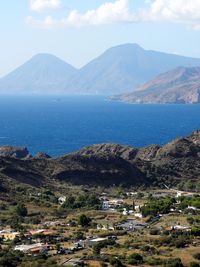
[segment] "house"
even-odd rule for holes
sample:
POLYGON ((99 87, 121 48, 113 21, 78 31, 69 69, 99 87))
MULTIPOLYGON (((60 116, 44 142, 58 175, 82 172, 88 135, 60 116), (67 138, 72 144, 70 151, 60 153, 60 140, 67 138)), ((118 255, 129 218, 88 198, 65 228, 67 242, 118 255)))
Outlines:
POLYGON ((12 229, 8 229, 0 231, 0 237, 6 240, 14 240, 15 238, 20 236, 20 232, 16 232, 11 230, 12 229))
POLYGON ((108 240, 108 238, 107 237, 103 238, 102 238, 96 237, 98 238, 92 238, 87 240, 88 246, 92 247, 93 246, 97 244, 108 240))
POLYGON ((143 217, 142 213, 136 212, 133 214, 135 217, 142 219, 140 218, 144 218, 143 217))
POLYGON ((176 196, 176 198, 183 196, 187 197, 192 196, 196 195, 195 194, 194 192, 189 192, 181 191, 177 191, 176 196))
POLYGON ((124 230, 125 231, 133 231, 140 230, 146 227, 147 225, 146 223, 142 223, 134 221, 129 221, 131 220, 127 221, 126 221, 117 225, 117 228, 120 229, 124 230))
POLYGON ((44 222, 43 225, 48 227, 51 226, 65 226, 66 224, 66 223, 59 221, 46 221, 48 222, 44 222))
POLYGON ((31 230, 29 231, 30 235, 33 235, 31 236, 36 235, 41 235, 48 236, 52 236, 56 235, 56 232, 48 229, 37 229, 35 230, 31 230))
POLYGON ((172 226, 168 229, 171 231, 177 230, 180 231, 190 231, 191 229, 192 228, 188 226, 174 225, 176 226, 172 226))
POLYGON ((23 252, 23 253, 27 253, 35 255, 42 253, 44 253, 48 252, 49 248, 49 245, 40 243, 36 243, 34 244, 26 245, 22 244, 22 245, 15 246, 14 250, 17 250, 23 252))
POLYGON ((126 195, 129 196, 134 197, 138 195, 138 192, 127 192, 126 195))
POLYGON ((123 212, 122 212, 124 216, 130 215, 134 214, 134 211, 132 210, 128 210, 125 208, 123 208, 123 212))
POLYGON ((103 201, 102 208, 104 210, 114 210, 118 208, 122 207, 122 206, 124 203, 125 202, 121 199, 113 199, 111 200, 103 201))
POLYGON ((99 223, 97 226, 97 230, 107 230, 110 231, 108 230, 114 231, 115 229, 114 224, 110 223, 106 222, 108 223, 99 223))

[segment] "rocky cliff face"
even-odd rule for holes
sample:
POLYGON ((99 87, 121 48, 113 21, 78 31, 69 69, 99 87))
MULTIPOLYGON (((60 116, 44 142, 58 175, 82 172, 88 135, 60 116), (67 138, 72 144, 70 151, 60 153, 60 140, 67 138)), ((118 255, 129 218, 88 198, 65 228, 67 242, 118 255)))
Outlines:
POLYGON ((25 147, 18 147, 6 146, 2 146, 4 147, 0 147, 0 157, 9 157, 23 159, 21 158, 26 158, 29 154, 29 152, 27 148, 25 147))
MULTIPOLYGON (((145 148, 135 148, 113 144, 102 144, 89 146, 75 153, 70 154, 57 158, 50 158, 44 154, 39 154, 39 156, 30 158, 25 156, 29 153, 27 151, 18 157, 13 153, 1 154, 0 159, 0 179, 10 179, 35 186, 42 186, 46 184, 52 184, 56 181, 60 181, 80 185, 111 185, 115 184, 138 185, 164 184, 176 183, 185 180, 200 180, 200 131, 196 131, 187 137, 179 138, 162 147, 157 145, 152 145, 145 148)), ((9 151, 14 151, 17 149, 9 147, 9 151)), ((5 148, 0 148, 0 151, 5 151, 5 148)))

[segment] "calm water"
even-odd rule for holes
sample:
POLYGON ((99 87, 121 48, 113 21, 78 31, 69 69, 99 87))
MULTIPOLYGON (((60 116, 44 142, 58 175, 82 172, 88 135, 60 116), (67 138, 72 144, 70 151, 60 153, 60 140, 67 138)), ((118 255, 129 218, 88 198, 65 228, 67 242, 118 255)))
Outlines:
POLYGON ((116 102, 111 102, 105 101, 103 97, 18 97, 4 97, 0 96, 0 145, 8 144, 13 145, 27 146, 32 154, 42 151, 54 156, 77 150, 84 146, 96 143, 110 142, 130 145, 139 147, 155 143, 163 144, 178 136, 186 135, 200 127, 200 105, 133 105, 116 102))

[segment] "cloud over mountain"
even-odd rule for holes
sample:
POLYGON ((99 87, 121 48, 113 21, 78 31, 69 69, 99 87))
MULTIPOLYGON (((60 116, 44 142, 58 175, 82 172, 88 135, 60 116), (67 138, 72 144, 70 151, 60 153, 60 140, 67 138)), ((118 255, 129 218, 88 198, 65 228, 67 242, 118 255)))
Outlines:
MULTIPOLYGON (((65 17, 55 18, 49 15, 41 19, 35 17, 29 16, 26 21, 34 27, 42 28, 69 27, 76 27, 100 25, 118 23, 122 23, 157 22, 182 23, 188 27, 198 30, 200 29, 200 0, 154 0, 144 1, 146 4, 140 10, 132 10, 129 6, 130 0, 116 0, 113 2, 108 1, 106 2, 95 9, 92 9, 82 12, 76 9, 71 10, 65 17)), ((61 7, 61 0, 31 0, 31 9, 38 11, 45 9, 55 9, 61 7)))
POLYGON ((39 12, 47 9, 48 10, 53 9, 57 9, 61 7, 61 0, 30 0, 30 8, 34 11, 35 11, 39 12))

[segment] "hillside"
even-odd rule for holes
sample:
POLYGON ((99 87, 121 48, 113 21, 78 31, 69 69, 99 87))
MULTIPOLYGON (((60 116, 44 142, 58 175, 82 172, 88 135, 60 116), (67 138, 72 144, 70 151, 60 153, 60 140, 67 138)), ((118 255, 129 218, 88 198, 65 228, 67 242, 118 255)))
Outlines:
POLYGON ((200 66, 200 59, 189 58, 172 54, 168 54, 154 51, 145 50, 137 44, 126 44, 111 48, 97 58, 92 61, 81 69, 79 71, 66 87, 66 91, 70 88, 79 92, 91 94, 99 94, 108 95, 127 92, 135 89, 140 85, 150 80, 160 73, 168 71, 179 66, 200 66))
POLYGON ((0 80, 0 93, 38 93, 42 94, 47 93, 76 94, 106 95, 121 94, 135 89, 142 84, 153 78, 160 73, 168 71, 179 66, 191 67, 200 66, 200 59, 186 57, 153 51, 145 50, 137 44, 124 44, 109 49, 80 69, 78 70, 54 56, 47 54, 41 54, 37 55, 17 69, 1 79, 0 80))
POLYGON ((48 155, 40 153, 39 156, 31 157, 24 148, 12 148, 16 152, 12 154, 10 148, 8 156, 7 149, 1 148, 0 165, 0 175, 1 187, 7 187, 10 181, 19 182, 39 187, 47 185, 47 184, 52 186, 56 183, 64 182, 76 185, 105 186, 116 184, 135 185, 140 186, 144 185, 148 186, 153 184, 163 187, 164 184, 169 185, 174 185, 183 181, 200 181, 200 131, 196 131, 187 137, 177 139, 162 147, 157 145, 153 145, 143 148, 135 148, 113 144, 106 144, 94 145, 85 148, 77 152, 56 158, 50 158, 48 155), (17 152, 25 151, 25 158, 17 152), (5 149, 5 155, 3 152, 5 149))
POLYGON ((114 100, 121 100, 126 102, 135 103, 147 103, 154 104, 159 103, 157 104, 172 103, 200 103, 200 67, 194 67, 188 68, 184 67, 180 67, 173 70, 158 76, 154 79, 140 87, 138 90, 128 94, 124 94, 117 96, 110 97, 114 100))

